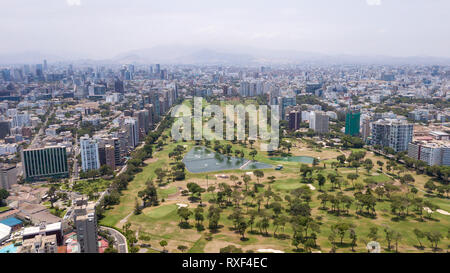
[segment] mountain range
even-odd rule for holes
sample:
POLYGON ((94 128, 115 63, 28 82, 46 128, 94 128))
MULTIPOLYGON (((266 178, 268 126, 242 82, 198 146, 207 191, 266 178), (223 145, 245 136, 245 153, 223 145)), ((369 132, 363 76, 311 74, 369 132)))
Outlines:
POLYGON ((109 64, 152 64, 156 63, 167 64, 222 65, 262 65, 285 64, 402 64, 413 64, 424 65, 428 64, 441 65, 450 65, 450 58, 446 57, 417 56, 405 57, 396 57, 380 55, 365 56, 351 55, 346 54, 336 55, 290 50, 270 50, 257 48, 243 47, 230 48, 222 47, 209 47, 187 46, 169 45, 167 46, 157 46, 150 48, 127 51, 111 58, 101 59, 96 59, 84 58, 79 54, 65 54, 61 56, 39 52, 26 52, 11 54, 0 54, 0 64, 29 64, 40 63, 45 59, 50 63, 68 63, 92 65, 109 64))

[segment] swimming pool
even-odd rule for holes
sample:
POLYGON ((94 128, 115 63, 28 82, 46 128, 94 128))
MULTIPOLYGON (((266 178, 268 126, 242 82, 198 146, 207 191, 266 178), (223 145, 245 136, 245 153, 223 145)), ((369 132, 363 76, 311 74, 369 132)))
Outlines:
POLYGON ((14 244, 10 244, 1 248, 0 249, 0 253, 15 253, 17 252, 17 248, 14 244))

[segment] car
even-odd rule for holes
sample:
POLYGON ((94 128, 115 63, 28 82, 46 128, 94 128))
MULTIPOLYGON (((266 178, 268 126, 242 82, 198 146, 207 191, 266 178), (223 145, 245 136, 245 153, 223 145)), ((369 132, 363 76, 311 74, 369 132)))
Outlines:
POLYGON ((281 165, 279 165, 275 167, 275 170, 279 170, 283 169, 283 166, 281 165))

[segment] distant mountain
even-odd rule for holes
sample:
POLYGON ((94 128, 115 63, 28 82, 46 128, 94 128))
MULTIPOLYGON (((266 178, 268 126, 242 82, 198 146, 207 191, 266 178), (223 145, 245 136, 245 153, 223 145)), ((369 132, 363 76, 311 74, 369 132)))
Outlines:
POLYGON ((180 46, 160 46, 148 49, 135 50, 121 54, 111 59, 114 61, 120 63, 155 63, 178 64, 248 64, 254 62, 255 58, 251 55, 226 52, 203 48, 180 46))
POLYGON ((62 56, 54 54, 46 54, 39 52, 28 52, 8 54, 0 54, 0 64, 29 64, 42 63, 45 58, 50 63, 71 63, 80 65, 127 64, 152 64, 156 63, 167 64, 180 64, 211 65, 215 64, 228 65, 263 65, 286 64, 375 64, 379 65, 386 64, 410 64, 427 65, 431 64, 440 65, 450 65, 450 58, 432 57, 426 56, 396 57, 376 55, 370 56, 361 56, 344 54, 338 55, 330 55, 318 53, 292 50, 271 50, 258 48, 238 46, 234 47, 216 46, 203 47, 199 46, 169 45, 129 51, 107 59, 91 59, 75 54, 61 54, 62 56))
POLYGON ((202 48, 191 46, 159 46, 155 48, 136 50, 121 54, 112 59, 113 62, 126 64, 127 63, 140 63, 144 64, 153 63, 178 64, 224 64, 247 65, 280 64, 302 64, 306 63, 313 64, 416 64, 423 65, 427 64, 446 65, 450 65, 450 58, 432 57, 426 56, 396 57, 376 55, 372 56, 342 55, 330 55, 318 53, 290 50, 270 50, 247 47, 227 48, 202 48))

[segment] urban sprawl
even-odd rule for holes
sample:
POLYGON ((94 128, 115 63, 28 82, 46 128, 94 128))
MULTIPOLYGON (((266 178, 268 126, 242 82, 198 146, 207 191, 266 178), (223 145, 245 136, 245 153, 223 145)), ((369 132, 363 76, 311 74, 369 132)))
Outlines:
POLYGON ((158 64, 92 65, 49 63, 45 60, 40 64, 0 66, 0 253, 217 252, 446 252, 450 243, 450 67, 417 65, 276 65, 252 67, 209 65, 162 65, 158 64), (279 147, 273 151, 261 151, 259 139, 231 140, 173 140, 170 131, 175 119, 170 113, 178 104, 193 107, 194 97, 202 97, 204 106, 249 105, 279 107, 279 147))

